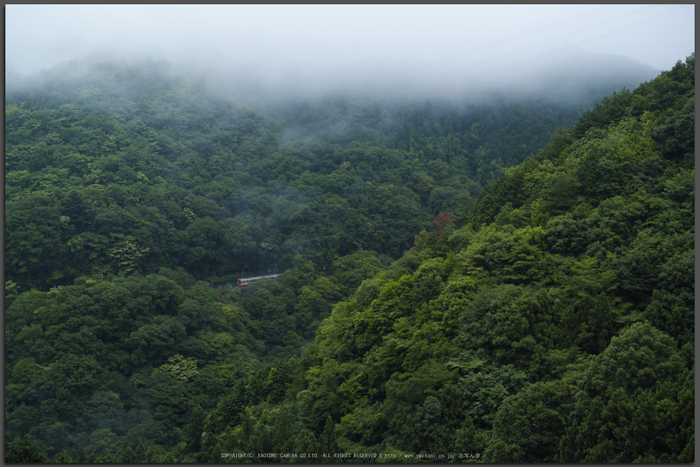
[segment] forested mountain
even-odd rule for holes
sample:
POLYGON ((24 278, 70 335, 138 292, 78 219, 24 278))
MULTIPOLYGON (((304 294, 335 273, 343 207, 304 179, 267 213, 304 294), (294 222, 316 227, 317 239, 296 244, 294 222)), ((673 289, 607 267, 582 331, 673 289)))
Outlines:
POLYGON ((386 104, 339 97, 259 111, 224 100, 198 80, 171 73, 166 65, 64 64, 25 89, 8 89, 6 101, 6 443, 8 461, 221 462, 223 453, 312 453, 326 463, 323 453, 372 454, 394 463, 402 455, 453 453, 452 461, 520 462, 692 462, 694 456, 694 58, 631 91, 621 90, 578 117, 583 105, 517 99, 471 107, 437 102, 386 104), (284 271, 280 277, 222 295, 210 286, 242 275, 284 271))
POLYGON ((6 91, 6 185, 8 278, 24 289, 67 285, 82 274, 155 273, 161 267, 182 267, 196 278, 289 269, 295 256, 302 254, 320 269, 360 248, 397 258, 411 246, 414 233, 430 226, 430 220, 442 210, 464 214, 477 194, 504 167, 511 166, 536 153, 559 127, 572 125, 580 112, 595 100, 574 103, 496 98, 486 104, 368 102, 343 96, 266 107, 265 115, 251 108, 235 105, 197 79, 173 72, 167 64, 150 62, 136 65, 108 63, 80 64, 71 61, 6 91))

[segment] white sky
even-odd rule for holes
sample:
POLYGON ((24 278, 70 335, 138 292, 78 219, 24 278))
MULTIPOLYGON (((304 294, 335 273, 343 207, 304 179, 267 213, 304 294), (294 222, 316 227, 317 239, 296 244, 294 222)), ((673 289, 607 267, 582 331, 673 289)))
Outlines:
POLYGON ((65 60, 80 60, 88 55, 108 51, 120 53, 125 57, 163 59, 175 64, 187 63, 194 68, 227 70, 265 81, 326 83, 340 81, 359 87, 375 84, 397 87, 428 81, 437 86, 458 79, 522 78, 524 68, 543 68, 577 51, 620 55, 665 71, 694 51, 694 4, 664 4, 660 5, 217 5, 6 5, 6 70, 22 75, 50 67, 65 60))

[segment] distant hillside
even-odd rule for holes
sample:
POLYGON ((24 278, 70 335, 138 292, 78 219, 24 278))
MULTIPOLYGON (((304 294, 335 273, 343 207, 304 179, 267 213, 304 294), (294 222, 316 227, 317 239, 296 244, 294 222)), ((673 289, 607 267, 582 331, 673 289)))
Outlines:
POLYGON ((478 105, 461 102, 375 102, 341 96, 307 102, 269 103, 260 111, 226 100, 198 77, 180 74, 166 63, 70 62, 8 86, 6 97, 6 140, 7 278, 26 288, 69 284, 82 274, 131 272, 154 273, 161 267, 182 267, 199 278, 290 268, 296 254, 312 259, 320 270, 338 258, 362 249, 397 258, 410 246, 415 232, 430 226, 430 219, 443 210, 465 214, 480 191, 499 171, 535 154, 558 128, 571 126, 580 113, 595 103, 564 104, 535 99, 500 99, 478 105), (119 266, 122 248, 135 248, 129 267, 119 266), (317 218, 336 221, 318 224, 317 218))
POLYGON ((566 54, 559 54, 558 59, 552 61, 547 70, 538 70, 536 62, 528 63, 523 71, 523 76, 531 76, 530 80, 526 79, 521 88, 517 88, 513 91, 532 97, 537 96, 555 102, 581 103, 598 102, 601 96, 609 95, 622 89, 635 89, 642 83, 649 81, 656 77, 661 71, 622 56, 599 54, 593 54, 581 52, 573 52, 566 54))
POLYGON ((351 299, 338 304, 317 332, 316 342, 307 355, 306 386, 287 402, 298 409, 298 418, 318 436, 331 426, 341 452, 376 452, 391 456, 406 453, 478 453, 484 462, 692 462, 694 458, 694 197, 694 56, 634 90, 616 93, 585 114, 569 130, 557 133, 543 150, 520 165, 509 168, 486 187, 466 221, 454 223, 450 218, 436 219, 435 230, 420 232, 413 248, 385 272, 363 283, 351 299))
POLYGON ((224 100, 199 80, 173 72, 166 64, 66 64, 26 87, 9 90, 6 97, 5 425, 7 462, 221 462, 222 454, 295 453, 297 460, 328 460, 338 453, 395 461, 405 456, 442 454, 456 462, 694 462, 694 57, 631 90, 619 90, 572 119, 576 105, 506 98, 493 105, 430 101, 387 104, 345 97, 257 110, 224 100), (264 272, 283 274, 222 295, 210 285, 264 272))

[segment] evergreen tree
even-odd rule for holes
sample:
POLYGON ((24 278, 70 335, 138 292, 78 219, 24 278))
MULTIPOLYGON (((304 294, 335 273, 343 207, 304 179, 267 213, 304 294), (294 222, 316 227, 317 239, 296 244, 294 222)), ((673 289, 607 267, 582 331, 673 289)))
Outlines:
POLYGON ((200 406, 196 406, 192 411, 189 420, 189 422, 185 431, 186 443, 187 452, 196 453, 200 451, 202 446, 201 442, 205 426, 205 419, 206 417, 200 406))
POLYGON ((5 460, 8 463, 44 463, 49 462, 48 454, 36 443, 31 440, 27 433, 22 441, 18 438, 6 445, 5 460))
POLYGON ((319 457, 321 462, 335 463, 337 460, 333 455, 339 452, 339 448, 337 442, 337 437, 334 429, 335 425, 330 415, 327 418, 325 426, 319 441, 319 457))

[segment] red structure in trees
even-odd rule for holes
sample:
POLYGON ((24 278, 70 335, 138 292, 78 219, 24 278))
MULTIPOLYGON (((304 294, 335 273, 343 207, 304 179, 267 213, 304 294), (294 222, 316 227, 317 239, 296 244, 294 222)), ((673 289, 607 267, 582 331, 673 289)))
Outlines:
POLYGON ((440 239, 443 230, 451 223, 455 221, 453 212, 444 212, 440 211, 438 215, 434 218, 433 222, 432 222, 436 229, 435 236, 440 239))

